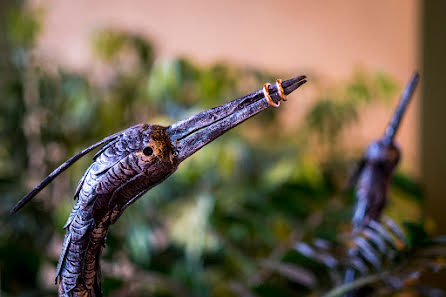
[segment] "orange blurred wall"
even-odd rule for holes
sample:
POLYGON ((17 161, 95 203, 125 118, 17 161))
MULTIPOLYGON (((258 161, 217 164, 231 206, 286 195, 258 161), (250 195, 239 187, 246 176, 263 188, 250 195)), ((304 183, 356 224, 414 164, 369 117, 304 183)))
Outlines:
MULTIPOLYGON (((178 0, 162 1, 133 0, 129 1, 81 0, 76 1, 62 0, 31 0, 30 4, 45 8, 44 31, 39 44, 39 51, 45 56, 54 58, 77 69, 85 69, 92 61, 89 42, 93 30, 111 26, 143 33, 155 43, 158 54, 162 57, 185 55, 203 63, 210 63, 221 60, 264 68, 274 73, 300 74, 311 71, 325 78, 342 81, 349 77, 355 67, 360 66, 372 71, 384 71, 397 79, 402 87, 414 69, 418 68, 419 46, 420 0, 388 0, 368 1, 352 0, 320 1, 290 1, 254 0, 242 1, 231 0, 221 1, 182 1, 178 0)), ((404 152, 403 167, 416 175, 418 171, 419 98, 415 99, 398 136, 404 152)), ((391 112, 390 106, 377 108, 365 112, 361 125, 348 133, 355 145, 364 145, 381 135, 391 112)), ((287 109, 287 117, 292 118, 299 113, 299 96, 295 94, 296 98, 287 109)), ((396 104, 396 97, 391 109, 396 104)))

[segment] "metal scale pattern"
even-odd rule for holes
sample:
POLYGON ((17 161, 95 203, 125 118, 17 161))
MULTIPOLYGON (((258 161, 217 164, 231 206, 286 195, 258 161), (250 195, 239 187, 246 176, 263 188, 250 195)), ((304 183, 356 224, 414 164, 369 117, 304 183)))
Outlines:
POLYGON ((91 296, 95 296, 94 292, 100 292, 100 276, 95 274, 100 271, 99 263, 100 255, 109 226, 115 223, 124 210, 128 206, 148 190, 162 181, 175 171, 178 165, 170 140, 167 136, 165 127, 144 125, 142 124, 126 130, 109 143, 94 157, 94 161, 82 177, 75 194, 76 203, 65 225, 66 233, 62 250, 57 269, 57 278, 59 282, 59 296, 90 296, 84 292, 93 292, 91 296), (145 155, 143 150, 148 146, 154 151, 149 155, 145 155))
POLYGON ((306 82, 304 75, 283 82, 278 80, 275 86, 265 84, 264 88, 240 98, 202 112, 166 127, 157 125, 139 124, 110 136, 85 149, 59 166, 17 204, 10 212, 15 213, 20 209, 60 174, 80 158, 97 147, 103 146, 93 158, 93 162, 86 171, 81 179, 74 195, 77 200, 65 225, 66 233, 57 269, 56 283, 59 282, 59 297, 97 297, 102 296, 101 288, 100 259, 109 227, 116 222, 125 209, 150 189, 162 182, 177 170, 179 164, 203 147, 239 124, 271 106, 278 107, 280 100, 306 82))

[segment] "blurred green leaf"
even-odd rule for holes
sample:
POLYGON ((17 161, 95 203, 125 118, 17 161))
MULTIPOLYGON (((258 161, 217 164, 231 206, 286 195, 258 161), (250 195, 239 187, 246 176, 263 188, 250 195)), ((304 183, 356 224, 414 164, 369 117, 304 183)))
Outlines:
POLYGON ((25 49, 31 49, 35 44, 37 37, 41 30, 40 20, 42 16, 42 11, 26 9, 17 7, 9 10, 9 13, 7 13, 7 18, 6 22, 7 26, 7 32, 9 39, 14 46, 21 47, 25 49))

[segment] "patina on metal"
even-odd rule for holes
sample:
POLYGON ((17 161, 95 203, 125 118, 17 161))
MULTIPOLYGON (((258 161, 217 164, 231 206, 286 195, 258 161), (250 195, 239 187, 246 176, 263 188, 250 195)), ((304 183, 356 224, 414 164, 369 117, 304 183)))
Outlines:
MULTIPOLYGON (((418 83, 419 77, 418 73, 414 73, 403 92, 399 103, 385 131, 384 136, 380 139, 371 143, 363 156, 358 163, 349 181, 350 187, 355 187, 355 195, 357 200, 352 221, 352 233, 353 237, 359 233, 372 223, 374 224, 380 220, 382 212, 386 204, 389 188, 394 171, 401 157, 401 150, 395 142, 395 137, 401 122, 403 116, 412 97, 418 83)), ((346 296, 350 297, 367 295, 371 289, 367 287, 356 291, 349 292, 346 296)), ((345 284, 353 281, 355 277, 355 271, 352 269, 347 269, 345 277, 345 284)), ((355 257, 358 253, 357 248, 351 248, 348 253, 350 257, 355 257)))
POLYGON ((134 126, 110 136, 87 148, 65 162, 50 174, 12 209, 10 213, 15 213, 35 196, 62 172, 87 153, 98 147, 103 146, 93 158, 93 162, 83 175, 73 197, 77 200, 65 225, 66 233, 57 269, 56 283, 59 282, 59 295, 65 297, 92 296, 96 297, 101 296, 100 257, 109 227, 116 222, 125 209, 150 189, 162 182, 178 169, 179 164, 201 148, 229 130, 272 105, 277 105, 280 100, 306 82, 304 75, 265 88, 269 98, 264 97, 265 90, 260 90, 217 107, 202 112, 166 127, 157 125, 141 124, 134 126))

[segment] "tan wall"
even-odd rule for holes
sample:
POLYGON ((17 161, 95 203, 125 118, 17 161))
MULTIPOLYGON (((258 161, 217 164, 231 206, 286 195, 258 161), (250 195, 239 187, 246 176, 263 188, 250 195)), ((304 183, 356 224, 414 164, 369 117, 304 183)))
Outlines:
MULTIPOLYGON (((271 0, 255 1, 228 0, 224 1, 183 1, 179 0, 161 1, 134 0, 128 1, 82 0, 33 0, 47 9, 43 37, 39 46, 46 55, 59 59, 77 68, 82 68, 90 62, 89 37, 92 30, 106 26, 116 26, 144 33, 156 43, 158 53, 164 56, 186 55, 204 63, 220 60, 227 60, 237 63, 262 67, 274 72, 298 74, 308 71, 315 72, 325 77, 342 80, 348 77, 355 66, 361 65, 370 70, 384 70, 403 84, 418 64, 419 22, 419 0, 388 0, 368 1, 352 0, 320 1, 275 1, 271 0)), ((418 103, 414 103, 397 138, 404 147, 405 160, 403 166, 413 172, 418 172, 418 103)), ((391 110, 381 108, 367 113, 363 121, 368 123, 352 131, 352 138, 362 144, 381 135, 391 110)), ((295 102, 292 109, 300 108, 295 102)))

